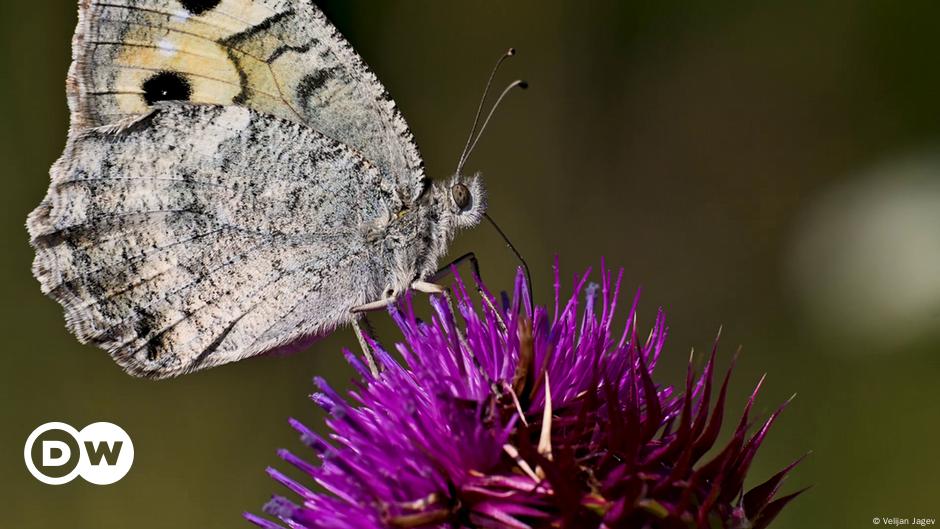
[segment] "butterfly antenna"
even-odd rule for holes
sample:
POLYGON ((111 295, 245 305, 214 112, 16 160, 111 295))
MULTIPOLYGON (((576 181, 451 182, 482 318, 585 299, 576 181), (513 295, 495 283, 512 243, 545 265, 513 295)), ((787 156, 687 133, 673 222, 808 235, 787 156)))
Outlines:
POLYGON ((503 100, 509 92, 516 88, 527 89, 529 84, 523 80, 516 80, 506 87, 492 107, 481 127, 476 137, 470 146, 458 167, 457 174, 460 174, 464 164, 472 153, 480 139, 488 124, 503 100))
POLYGON ((459 159, 458 164, 457 174, 459 174, 469 154, 470 147, 473 142, 475 133, 487 98, 493 81, 503 62, 510 57, 514 56, 517 51, 513 48, 509 48, 498 60, 489 77, 475 115, 473 123, 467 141, 459 159))
POLYGON ((521 254, 515 247, 505 233, 493 219, 488 214, 484 212, 483 215, 486 220, 491 224, 501 237, 520 263, 523 268, 526 278, 526 283, 529 305, 534 308, 534 300, 532 290, 532 284, 530 270, 524 258, 521 254))

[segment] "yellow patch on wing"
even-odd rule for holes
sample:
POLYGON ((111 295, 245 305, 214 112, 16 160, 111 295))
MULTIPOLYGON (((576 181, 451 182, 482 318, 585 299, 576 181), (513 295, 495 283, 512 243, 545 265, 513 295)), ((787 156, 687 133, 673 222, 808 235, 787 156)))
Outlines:
POLYGON ((147 80, 163 71, 180 73, 188 80, 192 89, 191 101, 200 103, 229 104, 240 91, 240 81, 237 69, 222 46, 210 41, 178 33, 171 33, 155 41, 131 36, 121 46, 123 51, 115 57, 114 65, 120 67, 113 89, 120 96, 118 100, 121 111, 129 113, 138 113, 146 111, 147 106, 143 96, 142 86, 147 80))
POLYGON ((233 55, 240 61, 248 77, 252 98, 269 99, 267 106, 275 105, 280 102, 278 89, 267 65, 256 58, 239 50, 230 50, 218 42, 259 24, 275 14, 270 8, 248 0, 224 0, 218 7, 201 15, 191 15, 182 8, 173 12, 144 13, 125 22, 128 29, 122 43, 100 43, 99 46, 118 46, 120 50, 109 67, 118 69, 107 91, 112 92, 120 112, 131 114, 146 112, 147 107, 142 86, 147 80, 163 71, 179 73, 189 82, 192 91, 190 100, 197 103, 218 104, 230 104, 241 91, 241 77, 233 61, 233 55))
POLYGON ((217 34, 215 38, 224 38, 243 31, 259 24, 277 13, 261 3, 250 0, 223 0, 214 8, 200 15, 189 15, 184 19, 178 16, 176 21, 171 19, 171 23, 200 23, 213 26, 222 33, 217 34))

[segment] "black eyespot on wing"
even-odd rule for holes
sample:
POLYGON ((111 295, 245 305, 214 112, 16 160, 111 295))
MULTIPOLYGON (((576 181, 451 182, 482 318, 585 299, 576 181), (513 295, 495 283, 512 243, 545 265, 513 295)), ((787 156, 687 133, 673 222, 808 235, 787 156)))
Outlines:
POLYGON ((188 101, 192 94, 192 88, 190 82, 182 75, 176 72, 161 72, 146 80, 141 88, 144 90, 144 98, 148 105, 152 105, 157 102, 162 101, 188 101))
POLYGON ((200 15, 217 7, 221 2, 221 0, 179 0, 185 9, 194 15, 200 15))

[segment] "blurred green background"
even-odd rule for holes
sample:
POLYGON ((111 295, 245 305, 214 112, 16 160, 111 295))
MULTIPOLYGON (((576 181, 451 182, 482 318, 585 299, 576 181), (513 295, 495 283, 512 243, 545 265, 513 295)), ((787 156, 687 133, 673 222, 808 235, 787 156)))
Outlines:
MULTIPOLYGON (((412 126, 432 176, 445 177, 454 166, 492 61, 509 45, 520 51, 501 76, 527 78, 532 89, 511 96, 467 167, 484 172, 493 214, 531 263, 538 298, 548 299, 552 255, 559 254, 565 276, 606 259, 624 268, 628 291, 643 285, 642 313, 648 323, 660 304, 668 312, 671 334, 658 376, 678 382, 691 347, 704 352, 721 324, 724 366, 739 344, 744 350, 733 384, 732 413, 739 413, 746 394, 764 371, 769 375, 758 409, 765 413, 795 392, 798 396, 777 424, 751 472, 752 485, 806 451, 814 451, 785 487, 815 486, 782 514, 775 528, 868 527, 875 516, 940 516, 940 208, 940 74, 939 3, 926 1, 820 2, 376 2, 343 0, 323 3, 325 10, 389 88, 412 126)), ((32 276, 24 219, 46 192, 48 167, 62 151, 68 125, 63 86, 76 7, 70 0, 40 0, 0 5, 2 221, 2 379, 0 383, 0 526, 13 528, 247 527, 239 512, 258 509, 277 488, 263 473, 279 447, 301 448, 286 420, 290 415, 315 425, 321 418, 308 398, 315 373, 339 383, 351 378, 339 352, 356 341, 348 328, 293 356, 256 359, 161 383, 125 376, 103 352, 81 346, 66 332, 59 306, 41 295, 32 276), (29 477, 22 461, 23 442, 35 426, 55 419, 78 426, 105 419, 125 427, 136 445, 135 467, 119 484, 103 487, 76 481, 53 488, 29 477)), ((509 286, 515 262, 489 227, 461 234, 451 254, 477 251, 491 289, 509 286)), ((378 333, 388 342, 396 337, 385 316, 377 315, 378 333)))

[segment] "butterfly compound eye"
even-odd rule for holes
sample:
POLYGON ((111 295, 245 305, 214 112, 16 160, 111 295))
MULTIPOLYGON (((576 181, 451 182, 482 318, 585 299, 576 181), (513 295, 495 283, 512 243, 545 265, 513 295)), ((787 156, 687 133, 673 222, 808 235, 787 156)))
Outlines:
POLYGON ((451 187, 451 191, 453 199, 458 208, 462 210, 466 209, 470 205, 471 197, 470 192, 466 185, 458 183, 451 187))

